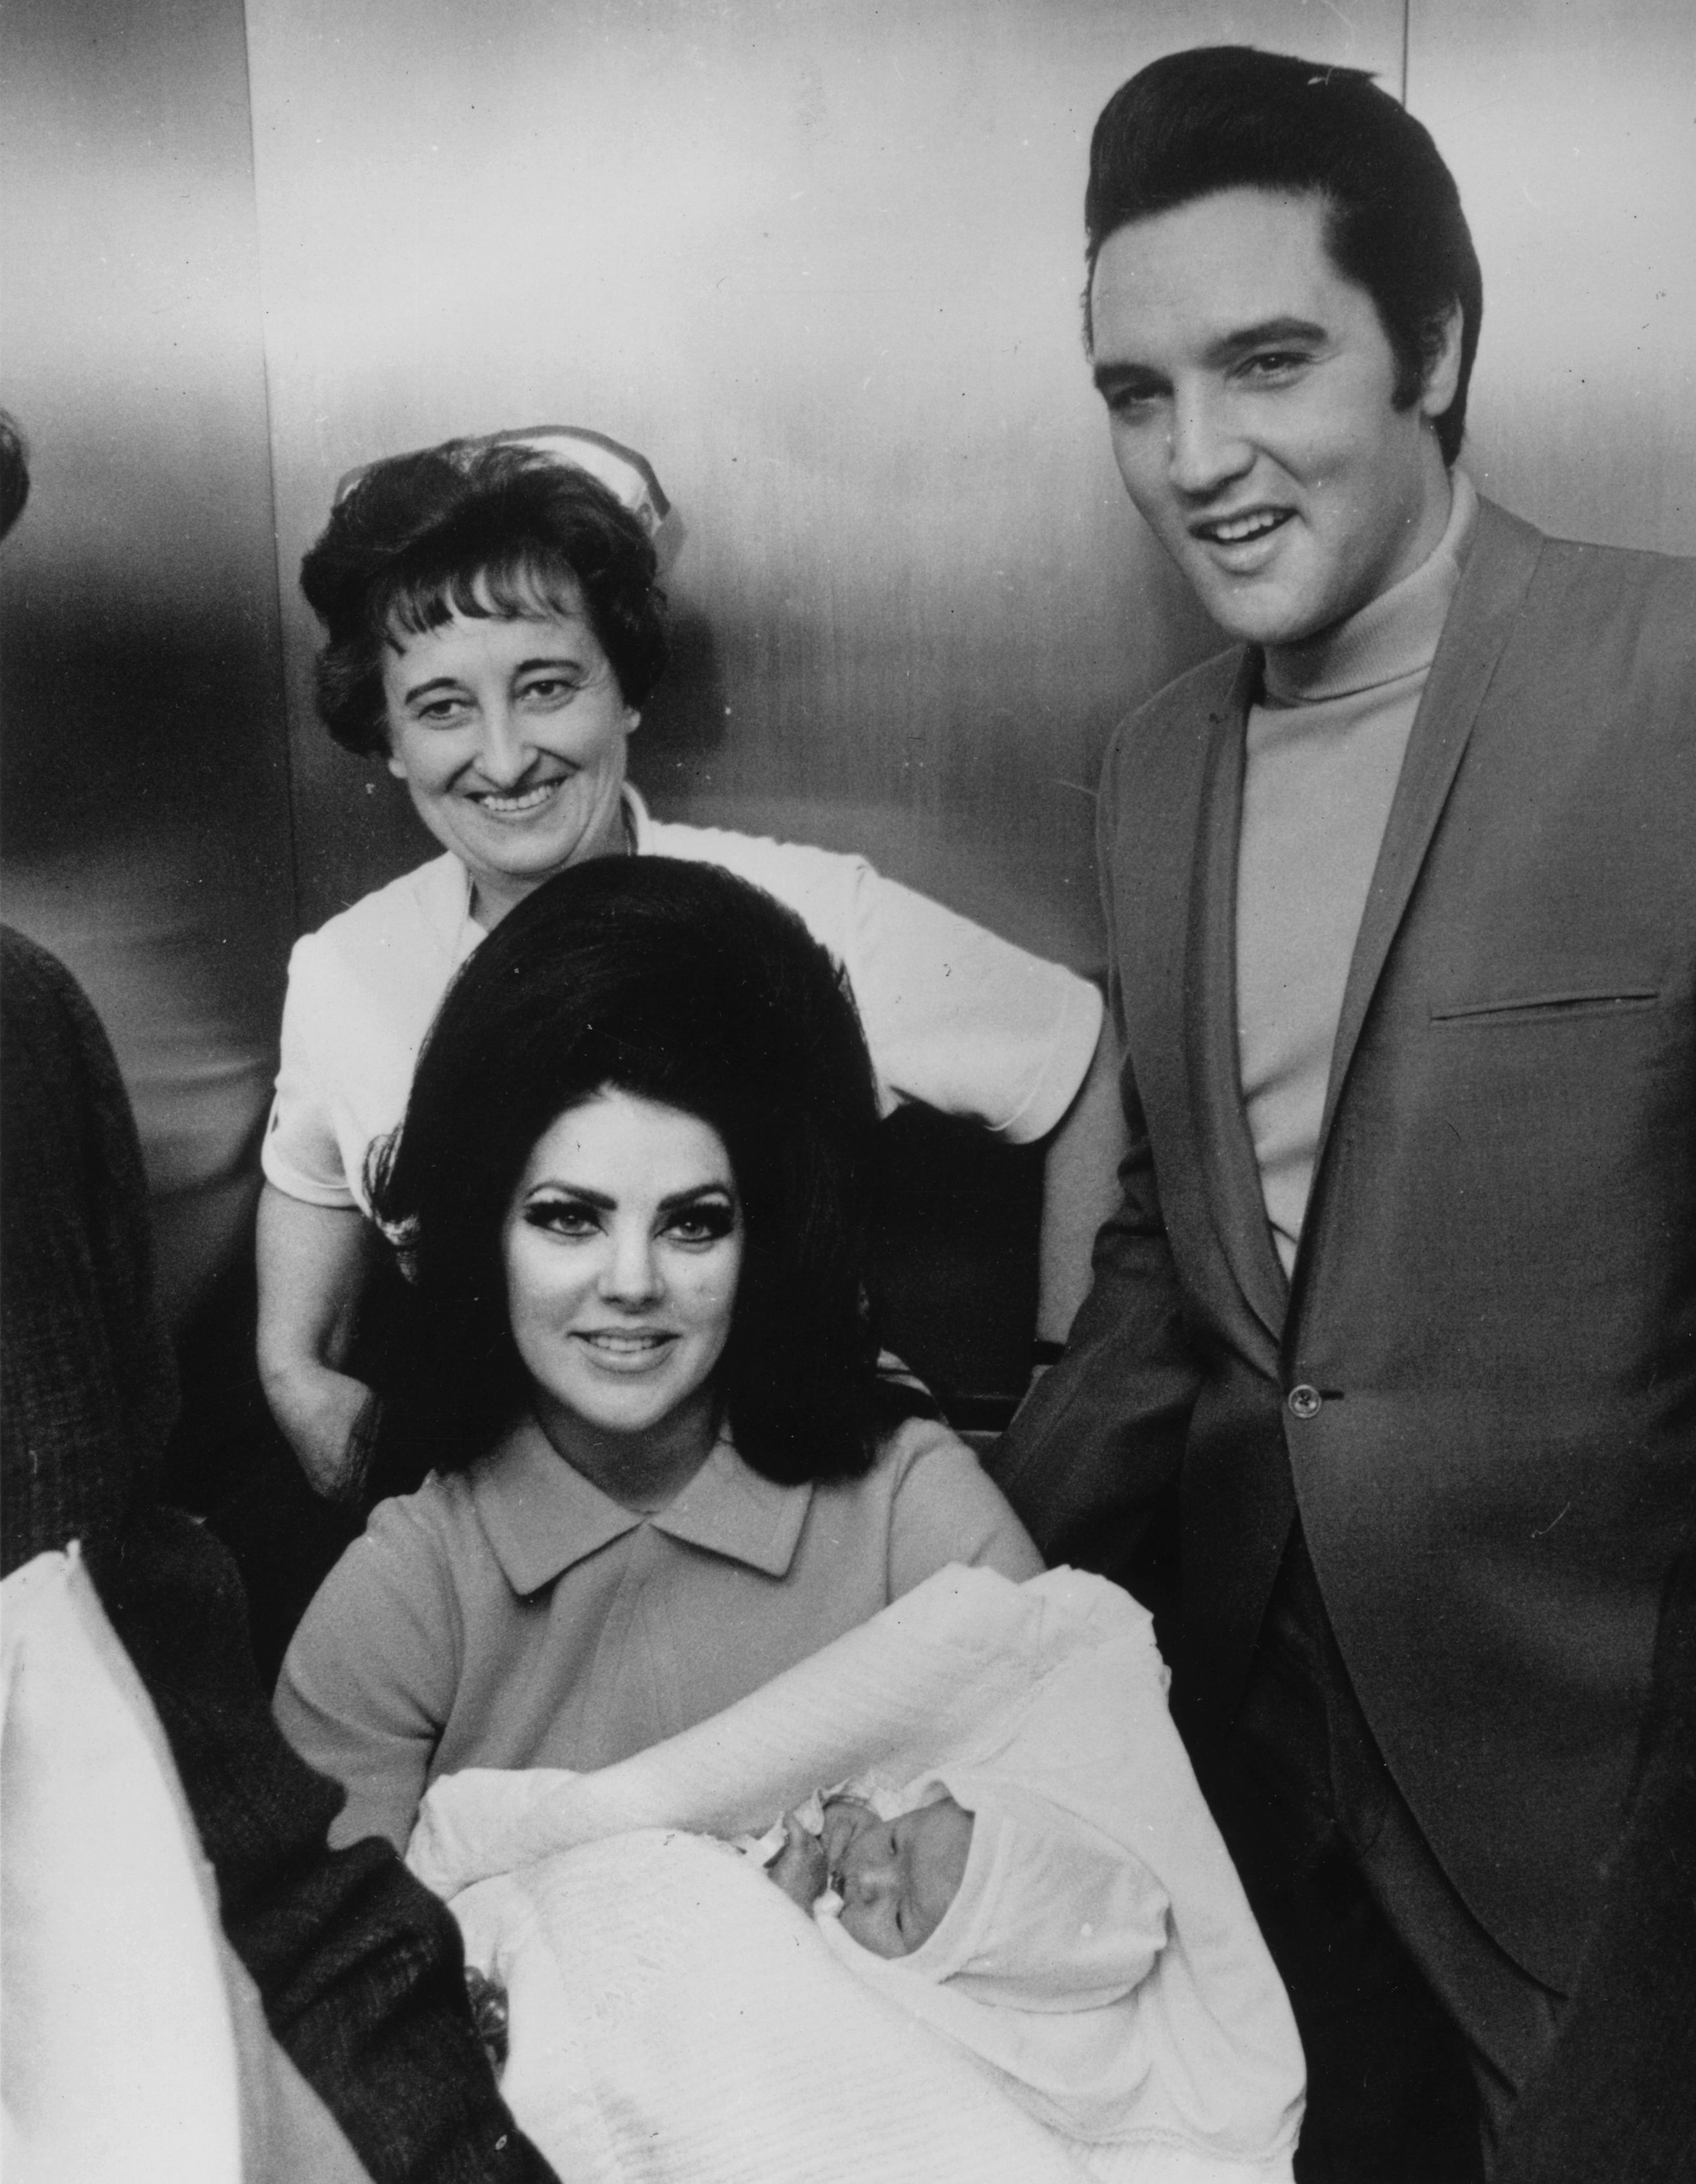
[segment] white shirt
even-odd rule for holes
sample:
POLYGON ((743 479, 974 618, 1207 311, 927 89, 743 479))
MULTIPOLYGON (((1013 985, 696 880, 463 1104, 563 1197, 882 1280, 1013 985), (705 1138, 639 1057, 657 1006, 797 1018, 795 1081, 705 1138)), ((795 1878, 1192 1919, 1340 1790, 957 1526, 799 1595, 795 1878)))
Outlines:
MULTIPOLYGON (((975 1120, 1013 1143, 1035 1142, 1061 1120, 1087 1072, 1101 1025, 1101 997, 1085 979, 1020 949, 877 872, 861 856, 651 819, 634 790, 625 789, 638 853, 718 865, 762 887, 792 909, 845 970, 867 1036, 884 1112, 912 1100, 975 1120)), ((471 918, 470 878, 458 859, 445 854, 364 898, 294 945, 283 1017, 281 1066, 261 1162, 268 1180, 287 1195, 315 1205, 370 1210, 364 1172, 371 1145, 401 1123, 418 1053, 449 981, 484 935, 471 918)))

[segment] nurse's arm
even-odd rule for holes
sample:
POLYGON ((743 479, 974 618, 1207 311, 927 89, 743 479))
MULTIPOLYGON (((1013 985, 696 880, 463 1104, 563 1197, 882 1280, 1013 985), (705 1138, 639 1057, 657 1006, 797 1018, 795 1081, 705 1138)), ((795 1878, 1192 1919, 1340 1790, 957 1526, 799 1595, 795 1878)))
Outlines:
POLYGON ((356 1208, 319 1206, 290 1196, 267 1181, 261 1193, 257 1228, 259 1372, 269 1407, 316 1493, 330 1500, 352 1500, 361 1485, 354 1430, 372 1394, 367 1386, 343 1370, 350 1350, 360 1305, 377 1244, 371 1225, 356 1208))

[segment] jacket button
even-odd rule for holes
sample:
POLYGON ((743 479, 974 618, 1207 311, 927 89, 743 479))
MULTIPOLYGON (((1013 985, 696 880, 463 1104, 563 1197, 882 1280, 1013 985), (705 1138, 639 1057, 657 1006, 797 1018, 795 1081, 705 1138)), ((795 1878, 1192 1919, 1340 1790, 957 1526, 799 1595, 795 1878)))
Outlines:
POLYGON ((1321 1409, 1323 1399, 1319 1390, 1310 1384, 1297 1384, 1287 1395, 1287 1406, 1292 1414, 1299 1420, 1307 1421, 1315 1417, 1321 1409))

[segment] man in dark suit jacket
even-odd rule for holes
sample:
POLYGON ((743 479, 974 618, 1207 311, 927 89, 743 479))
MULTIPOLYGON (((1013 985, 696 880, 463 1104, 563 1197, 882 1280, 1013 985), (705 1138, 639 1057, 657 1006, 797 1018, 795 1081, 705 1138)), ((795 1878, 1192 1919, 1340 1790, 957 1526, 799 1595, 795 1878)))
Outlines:
POLYGON ((1174 1704, 1291 1991, 1308 2052, 1312 2092, 1298 2176, 1448 2179, 1487 2160, 1559 2013, 1632 1774, 1665 1580, 1689 1528, 1696 1471, 1696 565, 1554 542, 1486 502, 1455 470, 1482 293, 1454 184, 1425 131, 1363 75, 1237 47, 1169 55, 1121 88, 1096 125, 1087 204, 1091 354, 1128 491, 1236 649, 1180 678, 1123 726, 1106 761, 1098 838, 1130 1152, 1069 1347, 1014 1422, 997 1472, 1046 1552, 1154 1586, 1165 1538, 1174 1704))

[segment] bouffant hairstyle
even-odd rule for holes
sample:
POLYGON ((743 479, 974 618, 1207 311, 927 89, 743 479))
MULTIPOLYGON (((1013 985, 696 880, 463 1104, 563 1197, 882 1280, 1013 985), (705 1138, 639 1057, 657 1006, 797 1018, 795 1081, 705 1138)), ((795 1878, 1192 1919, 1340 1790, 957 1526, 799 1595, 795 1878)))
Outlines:
POLYGON ((510 618, 549 611, 585 612, 629 706, 640 706, 664 671, 668 649, 654 548, 641 522, 594 476, 521 443, 459 440, 372 465, 338 501, 323 533, 302 560, 301 588, 326 632, 316 664, 315 694, 320 714, 333 738, 358 755, 381 755, 389 746, 382 675, 384 647, 443 626, 453 615, 510 618))
POLYGON ((870 1061, 844 974, 795 915, 762 891, 715 866, 645 857, 601 859, 562 871, 529 895, 478 947, 451 986, 423 1049, 400 1132, 374 1150, 369 1177, 375 1216, 399 1245, 409 1276, 398 1346, 384 1379, 372 1483, 382 1491, 474 1461, 524 1412, 531 1386, 510 1331, 502 1229, 529 1153, 559 1116, 611 1089, 681 1110, 709 1123, 728 1150, 744 1219, 744 1260, 727 1345, 714 1378, 722 1413, 741 1457, 766 1477, 784 1484, 861 1475, 873 1461, 887 1419, 862 1290, 862 1178, 879 1112, 870 1061))
POLYGON ((1093 133, 1085 212, 1090 284, 1101 248, 1119 228, 1221 192, 1242 187, 1319 197, 1326 208, 1326 240, 1335 269, 1370 294, 1397 362, 1396 405, 1407 410, 1418 400, 1456 304, 1463 315, 1460 368, 1455 398, 1435 426, 1445 463, 1453 464, 1463 440, 1468 390, 1482 315, 1481 275, 1455 183, 1427 131, 1364 72, 1233 45, 1191 48, 1158 58, 1124 83, 1103 108, 1093 133))
POLYGON ((28 448, 21 429, 10 413, 0 409, 0 539, 8 534, 27 503, 31 484, 28 464, 28 448))

